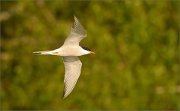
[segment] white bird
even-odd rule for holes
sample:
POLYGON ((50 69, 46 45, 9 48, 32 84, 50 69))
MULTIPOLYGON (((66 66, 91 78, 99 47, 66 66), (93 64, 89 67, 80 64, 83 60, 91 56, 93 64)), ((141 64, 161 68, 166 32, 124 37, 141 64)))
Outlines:
POLYGON ((75 16, 74 17, 74 23, 71 29, 71 31, 69 35, 66 39, 63 45, 59 48, 54 50, 48 51, 37 51, 32 53, 34 53, 42 55, 51 55, 62 56, 63 61, 65 66, 64 86, 64 91, 63 98, 66 98, 72 91, 75 86, 76 83, 80 75, 81 71, 82 64, 78 56, 80 56, 88 54, 95 54, 95 52, 91 51, 89 48, 83 47, 80 46, 79 43, 82 39, 86 37, 87 34, 86 31, 75 16))

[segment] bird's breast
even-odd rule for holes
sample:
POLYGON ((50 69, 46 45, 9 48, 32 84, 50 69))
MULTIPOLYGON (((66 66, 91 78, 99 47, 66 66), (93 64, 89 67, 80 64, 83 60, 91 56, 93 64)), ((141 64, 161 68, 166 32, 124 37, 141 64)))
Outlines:
POLYGON ((60 56, 81 56, 82 55, 80 47, 72 47, 68 46, 66 47, 62 47, 59 53, 60 56))

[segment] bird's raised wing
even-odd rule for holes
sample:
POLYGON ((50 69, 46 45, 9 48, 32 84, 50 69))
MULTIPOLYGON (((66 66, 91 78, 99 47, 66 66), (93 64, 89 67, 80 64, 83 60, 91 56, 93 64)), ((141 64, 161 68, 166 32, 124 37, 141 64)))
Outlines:
POLYGON ((63 98, 66 98, 72 91, 79 77, 81 72, 81 68, 82 64, 78 57, 74 56, 65 56, 67 57, 63 57, 63 61, 65 66, 65 73, 64 80, 64 84, 65 88, 64 86, 64 91, 63 98))
POLYGON ((82 39, 86 37, 87 34, 85 29, 84 28, 80 23, 76 17, 74 15, 74 23, 71 29, 71 31, 69 35, 66 39, 64 43, 64 45, 79 45, 79 43, 82 39))

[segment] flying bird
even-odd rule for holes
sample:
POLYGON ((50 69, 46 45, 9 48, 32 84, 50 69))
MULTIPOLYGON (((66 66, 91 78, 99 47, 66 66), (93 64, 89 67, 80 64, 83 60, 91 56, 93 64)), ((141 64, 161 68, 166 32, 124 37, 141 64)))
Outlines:
POLYGON ((80 23, 76 17, 74 15, 74 23, 72 27, 69 35, 66 39, 63 45, 59 48, 54 50, 48 51, 37 51, 32 53, 34 53, 42 55, 52 55, 61 56, 63 60, 65 68, 64 85, 64 89, 63 98, 66 98, 72 91, 75 86, 76 83, 80 75, 81 71, 82 64, 79 58, 79 56, 90 54, 95 54, 95 52, 91 51, 89 48, 80 46, 79 43, 81 40, 87 36, 87 33, 83 26, 80 23))

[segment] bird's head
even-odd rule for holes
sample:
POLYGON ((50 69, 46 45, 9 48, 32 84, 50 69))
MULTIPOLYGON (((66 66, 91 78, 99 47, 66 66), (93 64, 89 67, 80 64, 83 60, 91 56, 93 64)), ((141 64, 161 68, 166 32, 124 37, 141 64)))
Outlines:
POLYGON ((84 46, 81 47, 86 51, 86 54, 97 54, 95 52, 86 47, 82 47, 84 46))

